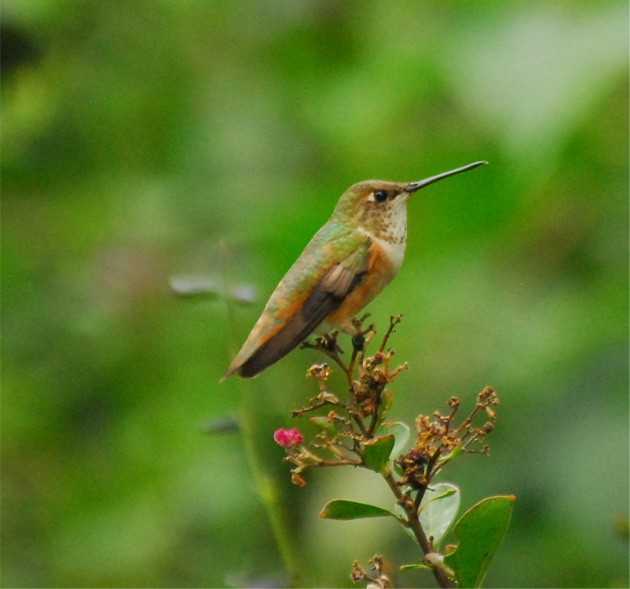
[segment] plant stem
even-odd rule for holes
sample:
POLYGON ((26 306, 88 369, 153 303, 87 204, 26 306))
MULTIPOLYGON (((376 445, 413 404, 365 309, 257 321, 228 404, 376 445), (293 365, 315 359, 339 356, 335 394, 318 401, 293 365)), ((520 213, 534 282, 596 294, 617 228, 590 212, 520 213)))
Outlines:
MULTIPOLYGON (((300 569, 299 562, 295 548, 296 544, 292 539, 281 507, 278 489, 273 478, 264 467, 265 461, 261 451, 262 446, 259 441, 263 433, 258 431, 258 421, 259 410, 255 403, 256 396, 250 391, 243 391, 241 396, 242 400, 239 417, 239 427, 242 435, 248 468, 253 477, 255 487, 268 517, 277 546, 288 577, 288 586, 297 588, 301 585, 299 573, 300 569)), ((230 253, 228 248, 222 243, 221 250, 221 259, 223 263, 223 270, 224 282, 226 287, 229 279, 228 274, 225 270, 230 253)), ((232 298, 226 297, 226 311, 229 326, 235 324, 232 298)), ((232 356, 237 348, 234 339, 234 332, 228 328, 228 348, 232 356)))
POLYGON ((253 401, 255 397, 250 392, 244 391, 239 423, 243 438, 249 469, 253 476, 256 489, 266 511, 279 552, 288 576, 289 587, 301 587, 299 572, 300 568, 298 559, 294 548, 296 544, 292 539, 283 513, 277 486, 273 478, 263 467, 264 459, 260 454, 259 434, 256 430, 257 410, 253 401))
MULTIPOLYGON (((423 553, 426 555, 433 552, 433 548, 426 535, 418 519, 417 512, 414 508, 413 504, 409 503, 391 473, 383 475, 388 485, 396 497, 398 504, 402 506, 406 513, 408 526, 412 531, 422 549, 423 553)), ((430 567, 438 584, 442 588, 449 589, 451 586, 448 578, 442 569, 435 567, 430 567)))

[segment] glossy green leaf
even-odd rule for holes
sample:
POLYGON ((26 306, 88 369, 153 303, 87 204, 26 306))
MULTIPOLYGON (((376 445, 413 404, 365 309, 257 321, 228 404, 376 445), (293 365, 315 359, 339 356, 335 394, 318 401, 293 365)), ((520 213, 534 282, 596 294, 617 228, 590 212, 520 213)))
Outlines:
POLYGON ((334 500, 327 503, 319 514, 320 518, 325 519, 348 520, 376 517, 396 517, 392 512, 374 505, 364 503, 345 500, 334 500))
POLYGON ((420 522, 428 538, 433 537, 434 546, 438 548, 455 520, 460 506, 460 493, 457 487, 448 483, 439 483, 431 487, 432 491, 428 489, 419 511, 420 522))
POLYGON ((366 465, 376 472, 385 472, 388 463, 395 443, 394 435, 388 433, 387 435, 378 437, 368 441, 363 444, 363 458, 366 465))
POLYGON ((455 571, 459 588, 475 588, 480 587, 492 559, 496 553, 504 537, 509 525, 515 496, 497 496, 484 499, 469 509, 460 519, 455 526, 453 531, 459 542, 457 549, 451 554, 445 557, 445 563, 455 571))
POLYGON ((395 436, 395 443, 390 455, 390 459, 394 459, 401 455, 406 450, 410 434, 410 429, 408 425, 402 422, 387 422, 383 424, 383 428, 390 432, 395 436))
MULTIPOLYGON (((452 485, 445 483, 443 484, 453 488, 447 489, 439 492, 439 494, 433 496, 426 501, 424 501, 420 508, 417 513, 419 513, 429 504, 434 501, 449 497, 453 495, 459 491, 454 485, 452 485)), ((433 487, 434 492, 437 492, 436 488, 433 487)))

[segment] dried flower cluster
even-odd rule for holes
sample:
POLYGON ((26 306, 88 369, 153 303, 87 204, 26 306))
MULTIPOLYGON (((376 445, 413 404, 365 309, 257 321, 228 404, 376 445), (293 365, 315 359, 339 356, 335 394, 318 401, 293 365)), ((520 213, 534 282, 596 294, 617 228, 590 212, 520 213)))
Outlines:
MULTIPOLYGON (((276 442, 285 448, 285 461, 292 464, 292 482, 301 486, 305 485, 303 474, 308 468, 350 465, 373 470, 383 476, 401 508, 400 523, 411 531, 426 555, 436 554, 432 538, 427 538, 419 521, 419 511, 422 500, 433 479, 446 463, 462 453, 488 453, 489 447, 483 444, 486 435, 493 430, 497 397, 492 388, 486 387, 478 396, 473 410, 458 424, 455 419, 461 403, 455 396, 448 401, 449 410, 446 414, 436 411, 431 415, 419 415, 415 421, 415 440, 409 451, 391 460, 395 441, 393 426, 404 425, 387 423, 385 419, 392 403, 391 382, 407 367, 406 363, 392 369, 393 350, 387 348, 388 341, 401 317, 391 317, 389 326, 375 354, 365 354, 376 333, 372 324, 364 331, 361 326, 366 317, 357 322, 362 334, 360 347, 355 345, 349 361, 345 363, 334 335, 316 340, 316 344, 303 344, 303 347, 317 349, 330 358, 345 375, 348 391, 347 400, 332 392, 327 384, 333 371, 329 364, 315 364, 307 372, 307 377, 316 380, 319 391, 305 406, 292 411, 293 417, 301 417, 308 413, 316 413, 310 420, 320 430, 309 443, 303 443, 303 436, 297 429, 279 430, 275 433, 276 442), (482 425, 476 425, 481 415, 483 419, 482 425)), ((376 555, 370 562, 376 573, 371 576, 355 561, 351 579, 368 581, 368 587, 383 588, 392 586, 389 577, 383 571, 383 559, 376 555)), ((428 564, 441 587, 449 587, 449 569, 432 561, 428 564)))
POLYGON ((495 392, 491 387, 487 387, 478 394, 476 405, 467 417, 458 425, 454 425, 454 419, 460 406, 460 401, 455 397, 451 397, 448 403, 450 410, 447 416, 436 410, 432 416, 420 415, 415 420, 417 435, 415 446, 407 453, 396 459, 395 463, 402 473, 396 484, 419 492, 420 500, 430 481, 446 463, 457 456, 461 452, 488 454, 490 446, 484 445, 480 448, 474 445, 481 443, 494 426, 495 411, 491 408, 499 403, 495 392), (484 412, 487 419, 481 426, 474 425, 475 418, 484 412))
MULTIPOLYGON (((378 426, 382 424, 392 401, 392 396, 388 386, 397 375, 407 368, 406 363, 391 370, 390 364, 394 350, 384 351, 388 340, 402 317, 398 316, 391 319, 389 327, 377 351, 371 356, 365 356, 365 350, 372 340, 376 332, 372 325, 362 331, 362 350, 355 348, 347 365, 343 362, 342 353, 334 335, 318 339, 315 344, 304 344, 303 347, 318 349, 331 358, 346 375, 349 393, 347 402, 328 389, 328 380, 333 371, 329 364, 315 364, 307 372, 307 377, 316 380, 319 390, 317 395, 309 399, 306 406, 292 411, 292 416, 297 417, 324 408, 327 414, 314 416, 309 421, 322 429, 311 442, 308 448, 304 445, 285 445, 287 461, 293 463, 292 481, 301 486, 306 484, 300 473, 311 467, 348 465, 370 467, 365 461, 365 445, 375 439, 378 426)), ((367 316, 358 321, 359 327, 367 316)))
MULTIPOLYGON (((306 484, 300 473, 312 467, 348 465, 370 467, 365 461, 365 447, 383 435, 384 420, 392 402, 392 395, 388 386, 400 372, 407 368, 406 363, 392 369, 390 365, 395 351, 385 351, 389 339, 401 317, 391 317, 390 325, 374 355, 366 356, 363 350, 354 349, 349 364, 345 364, 334 336, 318 339, 315 344, 304 344, 304 346, 322 351, 338 365, 347 377, 349 395, 347 402, 329 390, 328 381, 333 371, 329 364, 315 364, 307 372, 307 376, 317 382, 319 390, 317 395, 309 399, 307 405, 292 411, 293 417, 299 417, 323 408, 326 414, 311 417, 310 421, 321 429, 308 446, 299 443, 303 438, 296 428, 276 431, 276 441, 286 449, 286 461, 293 463, 292 482, 301 485, 306 484)), ((488 452, 488 446, 476 447, 493 428, 495 416, 492 406, 499 404, 496 395, 489 386, 478 395, 475 407, 461 423, 455 425, 455 417, 461 403, 455 396, 448 401, 449 411, 445 416, 437 410, 431 416, 419 415, 415 422, 417 435, 414 446, 405 454, 394 460, 400 475, 395 484, 407 488, 407 492, 424 490, 443 465, 461 452, 488 452), (473 424, 475 417, 484 412, 487 420, 480 427, 473 424)), ((371 324, 363 333, 365 337, 364 350, 372 341, 376 332, 371 324)))
POLYGON ((354 583, 363 581, 367 581, 366 589, 389 589, 393 586, 390 576, 385 571, 385 564, 382 555, 375 555, 368 562, 374 572, 373 574, 368 573, 362 565, 356 561, 353 562, 353 569, 351 574, 351 578, 354 583))

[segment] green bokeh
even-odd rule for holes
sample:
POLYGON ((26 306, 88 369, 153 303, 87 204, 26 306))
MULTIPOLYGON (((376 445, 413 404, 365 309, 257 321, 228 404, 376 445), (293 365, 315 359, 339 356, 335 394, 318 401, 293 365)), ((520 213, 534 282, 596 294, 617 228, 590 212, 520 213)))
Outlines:
MULTIPOLYGON (((2 0, 2 586, 210 587, 283 582, 281 562, 238 433, 203 436, 203 424, 237 414, 246 394, 259 408, 257 430, 266 468, 276 475, 307 586, 349 586, 351 563, 381 553, 398 564, 415 561, 417 549, 392 521, 330 522, 317 517, 325 501, 340 497, 393 507, 379 479, 353 470, 307 473, 308 487, 294 488, 271 435, 275 428, 295 426, 289 412, 315 390, 302 376, 317 354, 297 351, 253 381, 217 382, 256 318, 266 297, 351 182, 369 178, 414 181, 482 158, 491 165, 435 185, 410 202, 407 257, 398 277, 368 309, 382 329, 391 313, 405 316, 391 344, 411 368, 397 379, 392 419, 413 423, 414 415, 441 407, 453 393, 472 406, 476 393, 489 383, 501 397, 491 457, 471 456, 455 461, 446 476, 461 488, 464 508, 487 495, 517 495, 509 532, 487 576, 487 587, 610 587, 628 584, 628 543, 617 530, 628 514, 628 10, 626 1, 346 1, 2 0), (170 277, 204 275, 226 285, 254 284, 263 299, 250 306, 228 306, 223 298, 183 302, 168 291, 170 277)), ((432 585, 430 574, 401 573, 397 586, 432 585)))

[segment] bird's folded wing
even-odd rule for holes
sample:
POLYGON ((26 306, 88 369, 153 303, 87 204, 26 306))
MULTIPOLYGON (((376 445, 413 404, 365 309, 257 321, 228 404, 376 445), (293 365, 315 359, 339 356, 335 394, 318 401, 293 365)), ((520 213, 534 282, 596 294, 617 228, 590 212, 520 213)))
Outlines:
POLYGON ((322 277, 308 296, 299 310, 285 323, 283 327, 262 345, 239 369, 241 376, 247 377, 254 376, 285 355, 310 335, 324 320, 327 316, 340 306, 345 299, 361 281, 369 266, 369 241, 366 242, 345 259, 331 267, 322 277))

